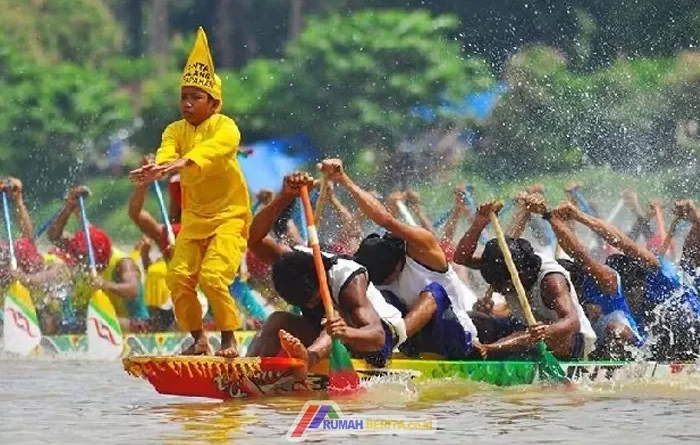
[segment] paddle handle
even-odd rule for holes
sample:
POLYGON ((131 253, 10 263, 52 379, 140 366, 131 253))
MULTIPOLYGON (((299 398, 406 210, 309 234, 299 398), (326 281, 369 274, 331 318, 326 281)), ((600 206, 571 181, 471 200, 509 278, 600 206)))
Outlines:
POLYGON ((93 276, 97 274, 93 247, 89 230, 89 225, 85 209, 84 197, 78 194, 77 199, 80 210, 82 224, 85 235, 87 245, 89 264, 90 269, 93 276))
POLYGON ((677 216, 675 216, 671 223, 667 232, 663 243, 658 254, 660 255, 664 255, 668 249, 672 241, 672 239, 681 221, 681 219, 677 216))
POLYGON ((314 210, 313 219, 315 226, 319 224, 326 202, 328 195, 329 187, 328 182, 324 177, 321 184, 320 194, 314 210))
POLYGON ((35 240, 36 239, 40 238, 43 234, 55 221, 60 213, 62 209, 60 207, 56 212, 39 227, 36 231, 34 235, 35 240))
POLYGON ((157 180, 153 182, 155 192, 157 197, 158 203, 162 218, 166 227, 168 242, 171 247, 175 245, 175 238, 173 230, 166 210, 163 196, 161 188, 159 183, 157 180))
POLYGON ((518 272, 513 260, 505 238, 505 236, 495 213, 491 212, 490 217, 492 225, 496 234, 497 240, 503 255, 513 283, 516 289, 520 303, 523 309, 525 317, 529 325, 533 326, 537 323, 533 315, 524 289, 520 280, 518 272))
POLYGON ((308 239, 312 249, 316 271, 319 283, 319 290, 326 314, 326 317, 329 321, 333 316, 333 306, 327 280, 327 274, 324 266, 317 233, 316 228, 313 222, 313 212, 308 191, 308 187, 305 185, 301 187, 301 201, 308 226, 307 227, 308 239))
POLYGON ((5 226, 8 238, 9 243, 10 261, 10 266, 13 271, 17 269, 17 262, 15 254, 14 247, 11 230, 11 226, 10 217, 7 194, 6 190, 2 190, 2 199, 3 213, 5 222, 5 226))
POLYGON ((408 224, 412 226, 417 226, 417 224, 414 218, 413 218, 404 202, 402 200, 398 200, 396 203, 399 211, 408 224))

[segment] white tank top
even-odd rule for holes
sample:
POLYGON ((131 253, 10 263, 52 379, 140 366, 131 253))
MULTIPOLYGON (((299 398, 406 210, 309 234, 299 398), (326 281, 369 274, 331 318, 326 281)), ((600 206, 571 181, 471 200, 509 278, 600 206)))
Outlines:
MULTIPOLYGON (((367 279, 368 286, 366 292, 366 296, 379 316, 381 320, 392 327, 396 333, 398 338, 397 346, 403 343, 407 337, 405 323, 399 310, 388 302, 386 300, 378 289, 369 281, 369 277, 365 268, 358 263, 354 261, 342 258, 338 258, 336 263, 328 270, 330 292, 335 304, 340 305, 339 296, 347 283, 359 273, 364 274, 367 279)), ((302 246, 296 246, 295 249, 312 254, 312 249, 302 246)), ((335 255, 322 252, 324 256, 331 258, 335 255)))
POLYGON ((467 312, 472 308, 477 299, 475 295, 458 276, 456 272, 450 264, 448 270, 444 273, 433 271, 423 266, 408 256, 406 256, 406 263, 398 278, 391 283, 379 288, 392 291, 410 310, 415 306, 419 299, 420 294, 428 284, 435 282, 439 284, 445 289, 451 302, 453 311, 463 328, 472 334, 472 338, 478 339, 477 330, 467 312))
MULTIPOLYGON (((538 321, 549 322, 555 322, 558 318, 557 312, 549 308, 544 302, 542 298, 542 291, 541 286, 544 279, 549 273, 558 273, 564 276, 569 286, 569 294, 574 304, 580 325, 579 332, 584 336, 584 357, 594 350, 597 337, 579 302, 576 292, 570 278, 570 274, 552 258, 548 256, 541 256, 542 260, 542 265, 536 282, 528 293, 528 298, 534 318, 538 321)), ((512 315, 523 324, 528 325, 523 310, 516 294, 512 294, 505 297, 510 307, 512 315)))

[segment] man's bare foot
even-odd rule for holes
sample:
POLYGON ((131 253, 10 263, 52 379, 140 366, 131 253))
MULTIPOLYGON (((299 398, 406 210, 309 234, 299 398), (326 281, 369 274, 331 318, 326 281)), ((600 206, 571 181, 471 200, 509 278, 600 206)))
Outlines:
POLYGON ((282 349, 286 352, 289 357, 299 359, 304 363, 303 367, 294 368, 294 376, 300 381, 305 381, 308 373, 308 349, 303 345, 299 339, 282 329, 280 329, 278 335, 282 349))
POLYGON ((211 352, 207 339, 205 335, 201 335, 196 339, 192 345, 183 351, 182 351, 181 355, 209 355, 211 352))
POLYGON ((216 356, 228 358, 235 358, 239 357, 236 341, 233 331, 221 331, 221 346, 220 350, 216 352, 216 356))
POLYGON ((227 358, 235 358, 239 357, 239 352, 238 354, 237 348, 235 344, 231 344, 225 345, 227 344, 222 343, 221 348, 214 355, 227 358))

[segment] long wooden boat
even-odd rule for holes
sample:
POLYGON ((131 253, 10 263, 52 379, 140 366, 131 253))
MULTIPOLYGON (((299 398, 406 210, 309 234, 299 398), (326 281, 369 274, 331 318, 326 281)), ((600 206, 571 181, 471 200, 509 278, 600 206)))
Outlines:
MULTIPOLYGON (((222 400, 275 395, 306 395, 328 389, 328 362, 322 362, 310 369, 306 386, 300 385, 293 375, 294 360, 275 358, 247 358, 230 360, 216 357, 150 356, 133 356, 122 359, 127 374, 147 380, 161 394, 170 395, 213 398, 222 400)), ((386 368, 371 368, 362 360, 353 360, 353 365, 363 381, 378 377, 393 376, 418 382, 445 379, 463 379, 500 386, 532 385, 540 383, 537 361, 455 361, 397 358, 392 359, 386 368)), ((621 362, 561 362, 562 368, 573 382, 627 381, 633 379, 641 379, 665 381, 680 375, 700 375, 700 367, 695 364, 641 362, 637 363, 621 362)))

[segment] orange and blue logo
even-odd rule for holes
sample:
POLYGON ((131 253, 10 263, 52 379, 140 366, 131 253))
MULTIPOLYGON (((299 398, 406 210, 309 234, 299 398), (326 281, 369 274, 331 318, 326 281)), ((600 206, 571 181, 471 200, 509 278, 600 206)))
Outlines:
POLYGON ((343 415, 336 402, 327 401, 307 401, 287 433, 287 439, 291 441, 301 441, 313 433, 318 435, 323 434, 335 435, 352 433, 353 434, 378 434, 435 433, 437 426, 436 420, 429 416, 421 416, 417 418, 409 418, 402 416, 373 416, 369 415, 353 416, 343 415))

